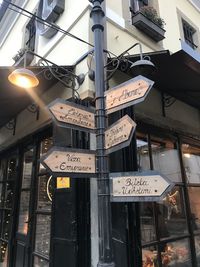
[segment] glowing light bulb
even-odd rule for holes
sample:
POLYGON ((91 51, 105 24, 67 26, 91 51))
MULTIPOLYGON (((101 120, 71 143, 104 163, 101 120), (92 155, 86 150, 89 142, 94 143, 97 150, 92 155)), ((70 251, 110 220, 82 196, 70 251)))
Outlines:
POLYGON ((189 158, 192 156, 188 153, 184 153, 184 157, 189 158))
POLYGON ((16 80, 17 84, 21 87, 26 88, 31 88, 31 83, 29 79, 27 77, 23 76, 18 76, 16 80))

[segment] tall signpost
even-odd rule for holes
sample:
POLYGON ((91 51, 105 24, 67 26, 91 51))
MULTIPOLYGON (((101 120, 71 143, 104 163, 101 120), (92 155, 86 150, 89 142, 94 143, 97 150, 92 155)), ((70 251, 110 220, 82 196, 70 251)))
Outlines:
POLYGON ((98 267, 114 267, 115 265, 113 261, 112 235, 111 226, 111 211, 110 196, 109 179, 108 160, 106 155, 105 146, 106 113, 104 95, 105 88, 104 69, 104 54, 103 49, 104 33, 103 18, 105 15, 102 9, 101 5, 104 0, 89 0, 93 3, 93 7, 91 13, 91 17, 93 20, 93 24, 92 29, 94 33, 94 42, 95 64, 95 80, 96 102, 96 157, 97 163, 96 171, 98 182, 98 211, 99 233, 99 258, 98 267))
POLYGON ((140 75, 105 92, 104 61, 103 41, 104 39, 104 29, 103 22, 104 14, 101 5, 105 0, 88 0, 94 4, 90 15, 93 21, 92 29, 94 33, 95 71, 95 85, 96 97, 95 114, 93 109, 61 99, 57 99, 50 103, 48 107, 54 122, 58 127, 73 128, 81 131, 96 132, 96 152, 89 150, 54 146, 47 154, 42 157, 41 161, 44 166, 53 176, 61 178, 67 176, 74 178, 97 177, 98 185, 98 212, 99 246, 99 261, 96 267, 116 267, 113 258, 112 233, 111 226, 111 202, 159 201, 168 191, 172 189, 173 185, 169 179, 161 174, 150 171, 146 173, 140 172, 109 173, 108 160, 107 155, 129 145, 136 127, 136 123, 127 115, 126 115, 107 128, 106 117, 109 114, 144 101, 147 95, 153 86, 154 82, 140 75))

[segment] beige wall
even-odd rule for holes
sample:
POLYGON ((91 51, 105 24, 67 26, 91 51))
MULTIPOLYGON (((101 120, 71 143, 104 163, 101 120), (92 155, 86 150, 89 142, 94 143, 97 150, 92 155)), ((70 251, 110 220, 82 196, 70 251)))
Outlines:
MULTIPOLYGON (((158 50, 167 49, 174 52, 179 49, 180 27, 177 17, 181 12, 185 14, 191 14, 190 18, 194 24, 198 24, 200 14, 191 3, 185 0, 170 0, 166 1, 160 0, 154 0, 161 16, 166 20, 166 40, 157 44, 152 41, 143 34, 134 28, 130 23, 130 17, 128 0, 107 0, 107 49, 116 55, 118 55, 138 41, 142 43, 143 52, 150 52, 158 50)), ((45 57, 59 65, 70 65, 75 63, 77 59, 88 51, 92 47, 59 33, 49 41, 41 36, 37 39, 38 44, 37 53, 45 57)), ((63 28, 91 43, 93 42, 93 34, 91 31, 91 25, 90 14, 91 6, 87 0, 81 1, 78 6, 75 0, 68 0, 66 3, 66 10, 57 23, 63 28)), ((50 118, 45 111, 41 111, 40 121, 36 121, 34 115, 29 113, 26 110, 17 116, 17 123, 16 134, 14 138, 4 126, 0 131, 0 146, 12 143, 41 127, 43 125, 50 122, 50 118)), ((199 111, 177 100, 171 107, 166 110, 166 125, 170 123, 180 124, 193 132, 200 133, 200 115, 199 111)), ((21 48, 23 27, 27 21, 26 17, 21 16, 0 51, 1 65, 13 65, 12 56, 21 48), (12 44, 15 39, 15 45, 12 44)), ((157 90, 152 90, 143 103, 137 105, 136 111, 141 117, 148 116, 154 117, 162 121, 163 118, 161 112, 162 111, 160 94, 157 90)), ((76 74, 85 73, 86 75, 84 84, 80 86, 79 91, 82 97, 94 97, 94 83, 87 77, 88 67, 88 61, 86 59, 76 67, 76 74)), ((56 97, 66 97, 70 90, 58 85, 58 87, 50 89, 43 97, 44 106, 56 97)), ((118 73, 110 83, 110 87, 119 84, 128 78, 118 73)), ((29 10, 35 9, 36 2, 32 0, 25 6, 29 10)), ((130 54, 138 54, 140 50, 136 47, 130 51, 130 54)))

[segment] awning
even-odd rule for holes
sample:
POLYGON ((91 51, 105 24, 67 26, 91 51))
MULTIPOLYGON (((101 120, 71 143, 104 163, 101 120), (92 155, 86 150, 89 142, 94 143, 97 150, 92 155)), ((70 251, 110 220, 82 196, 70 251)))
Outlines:
MULTIPOLYGON (((195 51, 183 42, 181 42, 182 48, 177 53, 172 54, 167 50, 144 54, 144 56, 150 56, 151 60, 155 65, 158 70, 152 75, 151 79, 155 81, 155 87, 161 91, 170 95, 196 108, 200 108, 200 53, 195 51)), ((135 61, 134 56, 129 58, 131 61, 135 61)))
MULTIPOLYGON (((33 100, 26 90, 13 85, 8 81, 8 75, 16 68, 12 66, 13 67, 0 67, 0 127, 1 127, 17 116, 18 113, 24 109, 29 105, 34 102, 33 100)), ((35 93, 39 96, 46 91, 51 87, 58 81, 55 77, 51 76, 52 77, 47 77, 48 73, 48 68, 43 66, 35 66, 33 67, 29 67, 37 76, 40 82, 39 86, 34 89, 34 93, 35 93)), ((73 67, 69 66, 61 66, 71 71, 73 70, 73 67)))

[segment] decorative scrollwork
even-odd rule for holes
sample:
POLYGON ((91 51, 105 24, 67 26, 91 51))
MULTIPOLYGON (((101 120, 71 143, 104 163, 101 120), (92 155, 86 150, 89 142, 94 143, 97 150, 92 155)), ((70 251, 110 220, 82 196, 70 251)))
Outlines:
POLYGON ((175 103, 177 99, 165 93, 163 95, 164 107, 169 107, 173 105, 175 103))
POLYGON ((5 126, 8 130, 14 130, 16 125, 16 119, 13 119, 9 121, 5 126))
POLYGON ((32 113, 34 113, 38 112, 38 110, 39 106, 37 104, 33 103, 27 107, 27 110, 32 113))

